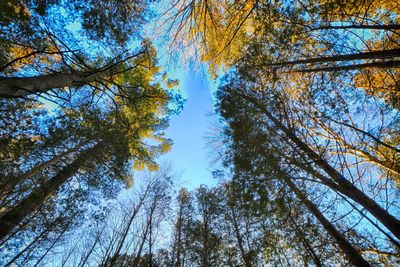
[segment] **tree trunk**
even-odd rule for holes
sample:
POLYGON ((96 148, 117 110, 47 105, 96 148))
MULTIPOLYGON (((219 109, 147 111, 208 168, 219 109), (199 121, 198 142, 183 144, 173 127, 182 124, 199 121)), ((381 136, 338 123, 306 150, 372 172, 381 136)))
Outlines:
POLYGON ((111 75, 113 68, 108 68, 104 69, 101 69, 97 71, 87 72, 72 71, 71 73, 59 73, 28 77, 5 77, 0 78, 0 97, 7 97, 9 98, 27 96, 27 95, 44 93, 52 89, 85 85, 89 83, 107 76, 111 75))
POLYGON ((231 212, 232 217, 232 221, 234 228, 235 234, 238 244, 239 248, 245 267, 252 267, 252 264, 244 248, 243 243, 242 237, 240 233, 240 231, 237 220, 236 218, 237 218, 233 207, 230 206, 229 208, 231 212))
POLYGON ((69 178, 75 174, 86 161, 89 156, 95 154, 101 147, 101 143, 98 143, 97 145, 83 152, 72 162, 60 171, 43 185, 32 191, 29 195, 0 217, 0 240, 6 236, 18 225, 22 222, 24 218, 37 209, 48 197, 59 189, 69 178))
POLYGON ((33 241, 17 254, 7 263, 6 262, 5 266, 10 266, 19 258, 23 255, 26 251, 31 250, 32 246, 49 232, 51 229, 52 228, 48 227, 37 236, 33 239, 33 241))
POLYGON ((294 132, 293 132, 285 126, 277 119, 262 105, 256 100, 243 94, 239 94, 244 98, 250 101, 266 115, 291 141, 311 159, 314 163, 328 174, 335 183, 331 183, 329 186, 335 190, 340 192, 356 202, 362 206, 377 219, 395 236, 400 240, 400 221, 383 208, 378 205, 374 200, 369 197, 350 182, 324 159, 319 155, 305 143, 296 136, 294 132))
MULTIPOLYGON (((102 238, 102 233, 105 227, 104 227, 101 232, 98 232, 96 236, 95 240, 87 253, 84 257, 82 257, 78 265, 78 267, 84 267, 86 263, 89 259, 90 256, 93 252, 96 246, 100 241, 101 236, 102 238)), ((66 262, 65 260, 65 262, 64 265, 66 262)))
POLYGON ((171 264, 172 263, 171 267, 179 267, 181 266, 181 262, 180 257, 181 259, 182 234, 183 214, 183 204, 181 200, 180 202, 179 209, 179 213, 176 225, 177 234, 174 246, 172 258, 171 264), (175 254, 175 250, 176 252, 176 257, 175 254), (176 263, 175 260, 175 256, 176 258, 176 263))
POLYGON ((319 72, 344 71, 357 70, 361 69, 370 68, 396 68, 400 67, 400 60, 391 60, 393 61, 373 62, 365 63, 348 65, 342 66, 332 66, 316 68, 306 69, 298 69, 294 70, 295 72, 304 73, 319 72))
POLYGON ((298 225, 292 215, 289 209, 285 208, 282 210, 288 214, 288 216, 287 217, 294 229, 296 234, 300 241, 303 245, 306 250, 311 257, 316 267, 321 267, 323 266, 320 259, 313 248, 308 239, 298 225))
POLYGON ((126 239, 128 236, 129 231, 141 208, 144 204, 150 190, 150 185, 148 185, 142 196, 139 198, 138 202, 133 208, 132 213, 128 221, 122 234, 121 233, 121 238, 118 242, 117 248, 112 257, 108 265, 110 267, 114 266, 121 252, 126 239))
POLYGON ((297 187, 285 173, 281 172, 280 171, 280 175, 284 181, 291 189, 302 202, 317 219, 321 223, 324 228, 332 237, 337 243, 342 250, 346 255, 352 264, 356 266, 363 267, 367 267, 371 265, 365 260, 363 258, 357 250, 353 246, 336 228, 319 210, 317 206, 309 200, 301 190, 297 188, 297 187))
POLYGON ((208 244, 208 235, 209 231, 207 215, 206 206, 205 208, 203 203, 203 222, 202 245, 203 247, 201 253, 201 266, 204 267, 209 267, 208 258, 210 252, 208 244))
POLYGON ((301 64, 318 63, 331 62, 346 61, 355 60, 378 59, 382 59, 400 57, 400 49, 390 49, 384 50, 373 51, 358 53, 342 55, 338 55, 322 57, 317 58, 303 59, 292 61, 276 62, 264 64, 267 66, 284 66, 301 64))
POLYGON ((153 225, 152 214, 149 219, 150 228, 149 231, 148 248, 149 254, 148 265, 149 267, 153 267, 153 264, 152 245, 153 239, 152 241, 153 231, 152 223, 153 225))
POLYGON ((2 193, 0 197, 0 201, 4 200, 11 192, 16 185, 22 181, 32 176, 37 174, 42 170, 48 167, 62 159, 64 157, 79 150, 82 147, 90 142, 90 140, 87 140, 76 146, 53 157, 45 162, 39 164, 35 166, 27 172, 20 175, 16 177, 13 177, 12 180, 5 184, 3 188, 1 190, 2 193))
POLYGON ((133 260, 132 264, 130 266, 134 267, 138 267, 141 259, 142 250, 143 250, 147 237, 149 230, 149 229, 151 226, 148 220, 146 226, 145 231, 142 238, 138 251, 133 260))
POLYGON ((362 29, 381 30, 386 30, 390 31, 391 30, 396 30, 400 29, 400 25, 398 24, 388 24, 386 25, 339 25, 328 25, 316 27, 311 29, 312 30, 326 30, 349 29, 362 29))
POLYGON ((393 236, 386 232, 386 231, 370 218, 362 211, 350 201, 346 195, 343 191, 340 186, 339 186, 331 180, 315 170, 310 166, 306 166, 305 164, 299 163, 294 163, 295 165, 303 170, 309 174, 319 179, 321 183, 327 186, 333 190, 339 193, 340 197, 341 197, 354 209, 362 216, 367 220, 376 228, 383 234, 396 246, 400 248, 400 244, 393 236))
POLYGON ((33 267, 37 267, 42 261, 46 256, 52 249, 65 233, 68 229, 71 222, 68 223, 68 224, 64 226, 64 228, 54 241, 53 241, 51 245, 46 251, 37 261, 33 267))
POLYGON ((394 159, 390 160, 391 159, 382 159, 384 160, 379 159, 373 155, 365 151, 361 150, 358 149, 353 146, 348 145, 346 144, 342 144, 345 146, 349 149, 351 154, 358 157, 364 158, 366 161, 378 166, 383 169, 396 175, 400 175, 400 167, 399 163, 395 162, 398 160, 394 159))

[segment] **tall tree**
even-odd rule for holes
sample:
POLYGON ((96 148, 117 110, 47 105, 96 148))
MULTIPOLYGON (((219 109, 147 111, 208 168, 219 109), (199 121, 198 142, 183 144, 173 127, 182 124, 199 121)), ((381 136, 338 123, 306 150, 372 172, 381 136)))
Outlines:
MULTIPOLYGON (((263 169, 269 167, 268 163, 263 163, 262 159, 269 156, 265 155, 269 147, 273 147, 274 155, 280 158, 281 164, 289 164, 290 168, 299 171, 305 178, 298 178, 303 181, 310 174, 311 181, 316 179, 334 191, 362 204, 363 200, 357 197, 363 195, 371 204, 367 210, 383 223, 394 236, 396 235, 398 219, 381 207, 370 197, 364 192, 356 187, 341 173, 335 167, 331 162, 332 158, 325 158, 322 151, 324 147, 307 135, 307 130, 311 126, 295 101, 287 98, 285 94, 278 94, 270 84, 262 84, 263 79, 259 79, 257 75, 250 75, 251 71, 240 66, 238 71, 231 74, 225 84, 221 86, 217 95, 220 101, 219 107, 222 115, 226 120, 233 133, 233 147, 241 147, 232 160, 233 166, 241 166, 245 169, 260 168, 255 175, 265 176, 263 169), (342 179, 334 178, 332 170, 342 179), (373 212, 378 207, 383 213, 373 212), (266 167, 257 167, 259 164, 266 164, 266 167), (346 187, 343 183, 350 183, 346 187), (394 224, 388 223, 391 219, 394 224)), ((357 249, 346 253, 357 255, 360 261, 356 260, 360 263, 362 259, 357 249)), ((303 102, 305 107, 309 102, 303 102)))
POLYGON ((79 110, 73 109, 66 109, 59 115, 57 125, 59 129, 54 137, 59 139, 44 139, 48 144, 42 147, 47 149, 34 151, 43 157, 38 163, 28 157, 32 155, 27 154, 28 161, 21 163, 21 169, 28 169, 16 175, 21 179, 15 185, 13 180, 4 180, 13 192, 6 199, 9 204, 1 213, 2 233, 2 238, 9 236, 27 217, 35 212, 54 196, 63 199, 63 190, 66 186, 77 182, 82 185, 82 179, 86 188, 103 187, 105 191, 112 191, 115 182, 105 182, 106 179, 121 181, 127 186, 131 184, 129 176, 129 166, 133 165, 137 168, 142 168, 146 166, 154 170, 157 166, 153 159, 170 148, 170 141, 164 137, 161 131, 165 126, 171 110, 167 104, 174 98, 152 79, 158 70, 154 61, 148 61, 146 66, 136 69, 136 73, 125 74, 126 78, 124 96, 116 96, 111 100, 99 98, 97 107, 90 103, 86 107, 79 110), (19 187, 32 179, 39 182, 28 187, 19 187), (45 155, 49 150, 52 154, 45 155), (148 139, 153 139, 151 145, 148 139))

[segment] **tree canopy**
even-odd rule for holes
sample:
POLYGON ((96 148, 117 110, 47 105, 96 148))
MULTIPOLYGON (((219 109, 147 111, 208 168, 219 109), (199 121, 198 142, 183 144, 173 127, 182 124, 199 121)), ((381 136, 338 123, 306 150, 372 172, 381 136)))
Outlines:
POLYGON ((1 265, 8 266, 203 266, 396 266, 400 264, 400 144, 400 72, 400 2, 372 0, 359 1, 317 0, 172 0, 163 2, 152 0, 120 1, 9 0, 0 2, 0 239, 1 265), (159 157, 169 151, 173 142, 165 134, 170 116, 179 114, 184 102, 179 92, 173 90, 180 82, 170 77, 175 71, 167 65, 173 54, 179 54, 178 65, 184 69, 185 61, 208 67, 208 76, 219 81, 213 99, 221 124, 210 140, 210 152, 218 158, 210 166, 218 185, 203 185, 193 188, 182 187, 173 169, 159 162, 159 157))

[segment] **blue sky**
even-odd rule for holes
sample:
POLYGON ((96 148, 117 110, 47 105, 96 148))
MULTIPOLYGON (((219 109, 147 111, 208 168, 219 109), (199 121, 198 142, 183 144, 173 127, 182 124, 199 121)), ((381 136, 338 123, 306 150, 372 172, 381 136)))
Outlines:
POLYGON ((214 169, 210 155, 211 149, 206 138, 212 127, 218 122, 218 118, 215 114, 212 99, 213 93, 217 82, 211 80, 205 75, 192 70, 182 70, 176 73, 179 77, 180 81, 179 89, 186 100, 182 112, 178 115, 172 117, 168 128, 165 132, 167 137, 172 139, 174 144, 170 152, 160 158, 159 162, 166 162, 171 164, 174 171, 181 175, 182 186, 193 188, 201 184, 211 185, 217 183, 212 177, 210 171, 214 169))
POLYGON ((160 15, 169 8, 168 1, 162 1, 154 4, 154 10, 157 14, 150 23, 145 26, 146 35, 150 38, 157 49, 160 67, 163 68, 162 72, 166 71, 170 79, 179 79, 180 82, 177 90, 179 90, 186 101, 180 114, 172 116, 170 120, 168 129, 164 130, 167 137, 173 140, 173 145, 170 151, 157 160, 160 164, 170 164, 173 172, 179 177, 178 185, 193 189, 202 184, 210 185, 217 184, 216 180, 212 178, 211 171, 218 166, 210 157, 211 149, 207 139, 211 128, 215 126, 218 122, 218 118, 215 114, 212 98, 219 81, 211 79, 207 72, 207 65, 196 60, 192 65, 188 63, 189 59, 184 56, 184 51, 177 51, 168 47, 170 44, 167 37, 163 31, 167 26, 163 30, 160 24, 163 19, 160 15))

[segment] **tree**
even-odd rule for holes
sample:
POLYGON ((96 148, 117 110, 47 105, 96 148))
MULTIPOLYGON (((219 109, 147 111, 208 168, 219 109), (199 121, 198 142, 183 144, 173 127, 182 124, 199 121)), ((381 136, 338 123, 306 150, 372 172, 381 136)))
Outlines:
POLYGON ((141 0, 123 4, 119 1, 109 1, 99 4, 94 1, 88 2, 77 0, 67 2, 57 1, 46 2, 40 1, 10 1, 4 4, 4 15, 0 23, 2 30, 0 34, 0 52, 4 59, 0 64, 0 70, 3 75, 0 80, 0 97, 19 97, 46 92, 53 89, 62 89, 66 87, 80 87, 97 82, 93 89, 101 87, 106 90, 109 80, 116 80, 115 75, 134 68, 143 61, 143 55, 137 61, 131 60, 149 52, 146 46, 137 53, 131 52, 126 48, 129 41, 141 39, 141 31, 150 14, 148 6, 152 1, 141 0), (52 18, 59 17, 57 24, 52 18), (106 46, 114 48, 112 52, 106 46), (77 36, 79 28, 82 32, 77 36))
POLYGON ((131 56, 119 56, 111 60, 103 66, 99 67, 91 67, 87 63, 74 66, 68 66, 70 70, 62 72, 58 71, 53 73, 30 77, 5 77, 0 80, 0 95, 4 97, 18 97, 36 94, 45 93, 53 89, 61 89, 67 87, 79 87, 93 84, 93 89, 98 89, 107 90, 112 94, 118 94, 125 96, 122 86, 117 82, 124 73, 136 68, 146 68, 154 53, 154 50, 147 41, 144 45, 143 50, 131 56), (121 92, 114 92, 110 87, 114 87, 121 92))
MULTIPOLYGON (((322 72, 326 75, 330 75, 332 84, 338 80, 351 79, 356 88, 363 88, 368 94, 384 99, 398 109, 398 94, 396 88, 398 81, 397 69, 399 64, 398 58, 399 40, 399 10, 395 4, 381 3, 377 1, 339 3, 338 1, 285 1, 281 2, 259 1, 217 1, 178 1, 170 8, 177 11, 167 19, 167 25, 175 30, 172 40, 187 44, 193 44, 193 49, 200 59, 209 63, 210 71, 215 74, 221 66, 230 67, 243 60, 247 52, 254 46, 262 46, 259 50, 259 61, 252 63, 258 68, 272 69, 287 80, 298 83, 317 72, 322 72)), ((342 89, 336 85, 336 90, 342 89)))
POLYGON ((125 192, 126 196, 120 196, 119 203, 114 202, 113 207, 107 211, 106 219, 95 225, 89 224, 80 229, 81 233, 77 233, 77 235, 82 234, 87 238, 78 244, 78 246, 72 246, 70 255, 64 263, 73 264, 79 266, 91 265, 108 266, 149 266, 151 261, 156 267, 157 259, 152 248, 155 242, 159 242, 162 238, 159 235, 162 228, 162 224, 168 219, 167 215, 169 211, 174 179, 171 175, 169 167, 163 166, 158 172, 145 172, 137 176, 137 187, 131 189, 127 192, 125 192))
MULTIPOLYGON (((100 98, 97 106, 90 104, 78 110, 74 109, 65 109, 57 116, 49 120, 48 125, 44 124, 43 128, 49 127, 50 133, 45 134, 36 147, 29 149, 23 156, 28 159, 19 164, 20 170, 14 174, 18 181, 11 179, 2 180, 8 188, 5 198, 7 205, 2 211, 1 217, 2 229, 2 238, 11 238, 14 234, 22 229, 27 229, 25 224, 34 221, 30 216, 43 209, 55 197, 54 203, 58 205, 61 201, 75 201, 67 198, 66 188, 78 186, 84 186, 84 190, 100 188, 107 194, 115 195, 121 187, 116 187, 116 184, 130 186, 130 169, 133 165, 137 168, 148 167, 152 169, 158 168, 153 159, 170 148, 170 141, 163 136, 161 130, 166 126, 166 122, 171 111, 167 105, 175 97, 166 92, 159 83, 153 82, 153 76, 159 70, 149 62, 147 68, 140 68, 132 75, 125 75, 130 82, 131 87, 125 89, 125 97, 119 96, 109 101, 100 98), (33 155, 39 155, 39 158, 29 158, 33 155), (149 138, 154 140, 149 144, 149 138), (30 181, 38 182, 32 185, 30 181)), ((16 155, 16 159, 20 160, 22 156, 16 155)))
POLYGON ((173 240, 173 245, 170 265, 173 266, 179 267, 183 266, 185 257, 185 250, 186 250, 184 242, 185 238, 184 234, 185 221, 189 218, 186 218, 188 212, 190 212, 189 199, 189 192, 184 188, 180 188, 179 194, 177 198, 178 208, 178 213, 175 225, 173 240))
MULTIPOLYGON (((233 136, 232 140, 234 149, 240 148, 234 155, 230 162, 237 168, 248 169, 259 168, 254 175, 265 177, 268 170, 264 169, 272 164, 265 162, 261 159, 269 157, 265 153, 273 147, 273 157, 279 157, 279 164, 288 164, 289 169, 296 170, 301 174, 300 180, 304 179, 313 181, 318 178, 318 182, 347 197, 361 204, 360 199, 354 195, 362 194, 373 201, 370 197, 353 185, 348 185, 353 189, 347 190, 343 183, 346 177, 336 171, 344 179, 333 182, 326 179, 325 175, 334 179, 332 175, 335 168, 331 163, 332 158, 323 158, 323 142, 320 147, 318 142, 307 135, 309 129, 315 125, 308 123, 306 115, 313 113, 303 113, 303 109, 308 112, 311 110, 301 108, 312 102, 303 101, 304 105, 300 106, 295 100, 287 98, 285 94, 276 92, 274 87, 262 83, 265 77, 261 78, 255 74, 250 74, 249 70, 239 66, 238 71, 228 76, 226 83, 220 87, 218 94, 220 112, 232 130, 227 129, 233 136), (259 164, 265 164, 265 167, 258 167, 259 164), (325 174, 320 173, 322 169, 325 174), (337 187, 336 183, 342 185, 337 187), (354 194, 349 192, 353 190, 354 194)), ((382 223, 389 219, 396 223, 397 219, 393 215, 387 214, 380 218, 382 223)), ((396 228, 386 224, 387 228, 396 236, 396 228)), ((371 203, 371 207, 377 207, 377 205, 371 203)), ((359 253, 355 253, 360 259, 362 259, 359 253)))
POLYGON ((195 203, 194 209, 195 215, 192 220, 187 222, 186 229, 186 245, 188 261, 194 264, 205 267, 210 266, 214 266, 220 262, 220 255, 221 237, 217 231, 218 227, 219 207, 218 195, 214 194, 212 189, 202 186, 197 189, 194 193, 195 203))

